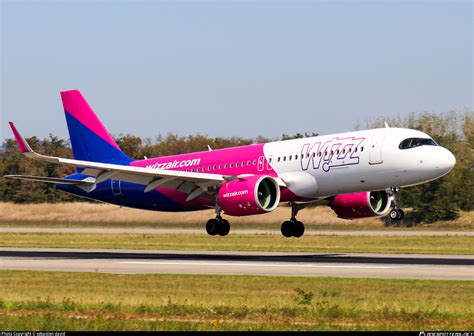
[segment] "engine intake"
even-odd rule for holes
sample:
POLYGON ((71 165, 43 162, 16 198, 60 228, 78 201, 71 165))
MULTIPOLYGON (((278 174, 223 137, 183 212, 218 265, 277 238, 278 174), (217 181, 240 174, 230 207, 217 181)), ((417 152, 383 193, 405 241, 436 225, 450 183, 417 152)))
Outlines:
POLYGON ((264 213, 272 211, 278 206, 280 198, 280 190, 277 182, 272 178, 268 176, 248 176, 227 182, 221 185, 218 194, 219 205, 226 214, 234 216, 244 216, 264 213))
POLYGON ((350 194, 343 194, 335 196, 330 205, 337 215, 339 217, 347 219, 365 218, 366 217, 381 216, 387 214, 390 209, 392 198, 384 191, 372 191, 368 192, 362 192, 350 194))

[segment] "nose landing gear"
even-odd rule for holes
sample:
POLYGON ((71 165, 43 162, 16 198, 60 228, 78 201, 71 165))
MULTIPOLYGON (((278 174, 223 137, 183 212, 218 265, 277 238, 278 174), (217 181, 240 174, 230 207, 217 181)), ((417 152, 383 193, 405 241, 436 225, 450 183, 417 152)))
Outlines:
POLYGON ((304 207, 298 207, 298 205, 292 202, 291 207, 292 205, 292 210, 291 219, 288 221, 283 222, 281 226, 281 232, 284 237, 297 237, 297 238, 301 237, 304 233, 305 229, 304 224, 296 219, 296 216, 299 210, 300 210, 304 207))
POLYGON ((398 209, 397 200, 397 195, 399 191, 399 187, 391 187, 386 190, 388 194, 392 196, 393 198, 393 208, 390 212, 389 216, 392 221, 399 221, 403 219, 405 215, 403 210, 399 208, 398 209))

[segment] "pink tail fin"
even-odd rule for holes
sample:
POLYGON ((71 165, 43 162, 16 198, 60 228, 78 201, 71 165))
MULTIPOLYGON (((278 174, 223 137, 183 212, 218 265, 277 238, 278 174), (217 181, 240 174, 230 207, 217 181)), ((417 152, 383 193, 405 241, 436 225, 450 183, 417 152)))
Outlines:
POLYGON ((75 159, 109 163, 128 164, 131 160, 121 150, 111 135, 100 120, 82 95, 80 91, 74 90, 61 92, 61 95, 74 154, 75 159))

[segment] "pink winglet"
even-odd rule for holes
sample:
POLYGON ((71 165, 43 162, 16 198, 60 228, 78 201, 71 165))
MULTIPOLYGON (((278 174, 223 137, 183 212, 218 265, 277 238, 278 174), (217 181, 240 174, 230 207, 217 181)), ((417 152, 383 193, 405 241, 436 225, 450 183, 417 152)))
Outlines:
POLYGON ((26 142, 24 138, 22 136, 18 131, 15 126, 13 122, 9 122, 9 124, 13 132, 15 138, 17 142, 19 148, 22 154, 23 153, 32 152, 31 148, 29 146, 26 142))
POLYGON ((60 93, 65 111, 71 115, 75 118, 81 123, 88 128, 93 132, 113 146, 118 149, 119 148, 115 141, 99 119, 93 110, 83 96, 79 90, 70 90, 68 91, 64 91, 60 93))

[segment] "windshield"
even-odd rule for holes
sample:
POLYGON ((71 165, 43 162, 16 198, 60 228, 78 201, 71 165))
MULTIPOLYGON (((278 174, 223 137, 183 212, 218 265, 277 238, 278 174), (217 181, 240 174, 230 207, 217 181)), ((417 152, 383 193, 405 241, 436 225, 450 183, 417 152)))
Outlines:
POLYGON ((427 138, 409 138, 402 141, 399 146, 400 149, 407 149, 426 145, 433 146, 437 146, 437 144, 433 139, 427 138))

